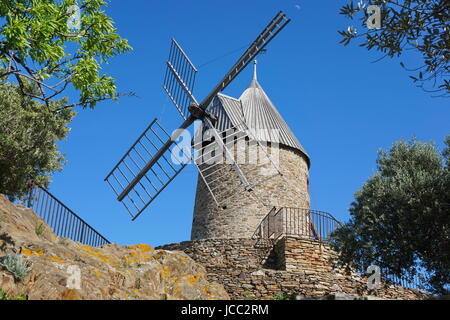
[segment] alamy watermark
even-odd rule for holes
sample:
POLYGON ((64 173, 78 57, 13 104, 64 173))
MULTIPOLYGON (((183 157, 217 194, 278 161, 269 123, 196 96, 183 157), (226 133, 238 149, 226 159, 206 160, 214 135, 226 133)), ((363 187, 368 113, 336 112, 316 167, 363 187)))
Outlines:
MULTIPOLYGON (((371 5, 366 8, 367 4, 363 1, 362 0, 358 2, 358 8, 364 10, 367 14, 366 27, 371 30, 381 29, 382 25, 382 11, 380 6, 376 5, 371 5)), ((348 28, 348 32, 355 35, 357 34, 357 29, 353 26, 349 26, 348 28)))
POLYGON ((367 284, 367 288, 370 290, 376 290, 381 288, 381 270, 379 266, 375 265, 372 265, 367 268, 366 273, 371 275, 368 277, 367 284))
POLYGON ((81 269, 76 265, 69 265, 67 269, 67 272, 69 276, 67 279, 66 287, 69 289, 73 289, 80 290, 81 288, 81 269))
POLYGON ((71 36, 78 36, 79 33, 81 29, 81 10, 79 6, 77 5, 72 5, 67 8, 66 14, 68 16, 66 24, 69 32, 71 36))
POLYGON ((370 5, 367 9, 366 11, 369 16, 366 22, 367 29, 368 28, 372 30, 375 29, 381 29, 381 9, 379 6, 375 5, 370 5))

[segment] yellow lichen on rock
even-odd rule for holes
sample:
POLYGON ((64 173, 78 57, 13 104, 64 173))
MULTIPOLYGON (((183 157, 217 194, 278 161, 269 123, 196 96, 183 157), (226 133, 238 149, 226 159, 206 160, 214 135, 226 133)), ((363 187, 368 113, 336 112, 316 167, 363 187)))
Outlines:
POLYGON ((48 259, 49 260, 53 262, 55 262, 59 264, 66 264, 66 262, 62 259, 56 256, 49 256, 48 259))
POLYGON ((19 208, 8 201, 4 196, 0 195, 0 234, 11 241, 0 242, 0 258, 11 252, 21 252, 31 264, 31 270, 22 281, 14 281, 14 277, 8 270, 0 268, 0 288, 6 291, 9 296, 17 296, 23 293, 29 299, 68 300, 145 299, 149 300, 158 299, 229 299, 222 285, 213 284, 208 281, 203 267, 199 265, 182 252, 169 252, 155 249, 145 244, 122 246, 112 244, 96 247, 81 244, 68 239, 59 238, 51 233, 51 229, 45 226, 49 234, 44 237, 37 237, 35 233, 36 215, 29 209, 19 208))
POLYGON ((98 278, 102 276, 102 273, 97 269, 93 269, 89 271, 91 272, 91 273, 98 278))
POLYGON ((148 252, 154 251, 154 248, 149 245, 145 244, 136 244, 138 245, 133 245, 129 247, 133 249, 139 250, 143 253, 147 253, 148 252))
POLYGON ((22 254, 27 256, 31 256, 35 255, 42 256, 45 254, 43 250, 41 249, 36 250, 22 249, 21 252, 22 254))
POLYGON ((161 275, 164 279, 165 278, 169 277, 170 273, 169 268, 167 266, 163 266, 163 269, 161 275))
POLYGON ((95 258, 109 265, 114 267, 119 266, 119 261, 117 258, 100 253, 102 252, 98 249, 96 249, 88 245, 81 245, 80 250, 82 255, 87 255, 95 258))
POLYGON ((188 284, 193 285, 197 283, 198 283, 199 279, 202 276, 199 274, 191 276, 190 276, 187 281, 188 284))
POLYGON ((127 253, 121 258, 124 265, 130 265, 134 263, 145 263, 149 261, 154 258, 153 257, 152 252, 154 252, 154 250, 151 246, 144 244, 137 244, 139 245, 128 246, 125 248, 129 249, 127 253))

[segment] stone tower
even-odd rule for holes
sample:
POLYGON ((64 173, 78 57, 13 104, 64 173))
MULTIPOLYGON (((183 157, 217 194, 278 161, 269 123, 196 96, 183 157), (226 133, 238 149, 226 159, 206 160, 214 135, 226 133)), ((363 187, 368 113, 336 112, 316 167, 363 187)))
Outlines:
MULTIPOLYGON (((279 156, 277 165, 282 174, 266 181, 256 187, 251 191, 233 198, 227 203, 226 207, 218 207, 202 178, 198 178, 191 236, 191 240, 204 239, 216 239, 251 238, 263 219, 270 211, 274 207, 310 208, 310 200, 308 188, 310 159, 300 143, 288 126, 257 80, 256 62, 255 60, 254 74, 252 82, 239 99, 220 94, 215 98, 207 110, 218 118, 216 126, 219 131, 244 123, 251 131, 261 133, 252 136, 257 140, 267 144, 276 143, 276 145, 268 148, 278 148, 270 151, 279 156)), ((240 181, 232 176, 232 169, 230 164, 220 164, 222 172, 230 172, 230 179, 220 181, 220 187, 232 191, 239 187, 240 181)), ((243 173, 250 178, 254 175, 263 174, 264 167, 255 170, 255 164, 240 164, 243 173)), ((249 149, 250 153, 255 150, 249 149)))

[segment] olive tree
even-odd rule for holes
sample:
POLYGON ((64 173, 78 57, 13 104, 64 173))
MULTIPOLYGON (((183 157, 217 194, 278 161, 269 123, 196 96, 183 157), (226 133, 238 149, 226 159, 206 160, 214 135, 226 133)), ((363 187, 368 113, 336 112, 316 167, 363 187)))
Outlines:
POLYGON ((359 2, 349 1, 341 9, 340 13, 349 19, 358 21, 359 26, 350 26, 345 30, 339 31, 344 45, 355 42, 369 50, 375 49, 383 54, 381 58, 388 57, 403 57, 408 58, 418 56, 419 63, 415 65, 400 62, 401 66, 409 72, 412 80, 420 87, 436 96, 448 96, 450 92, 450 0, 360 0, 359 2))
POLYGON ((379 151, 377 173, 369 179, 356 194, 350 209, 351 220, 334 232, 331 243, 336 250, 340 252, 340 259, 343 264, 351 264, 357 267, 375 264, 385 269, 388 273, 408 278, 418 274, 423 275, 429 289, 437 293, 447 293, 450 283, 450 135, 446 139, 446 148, 441 154, 432 143, 424 143, 413 140, 408 142, 402 141, 396 142, 388 152, 379 151))

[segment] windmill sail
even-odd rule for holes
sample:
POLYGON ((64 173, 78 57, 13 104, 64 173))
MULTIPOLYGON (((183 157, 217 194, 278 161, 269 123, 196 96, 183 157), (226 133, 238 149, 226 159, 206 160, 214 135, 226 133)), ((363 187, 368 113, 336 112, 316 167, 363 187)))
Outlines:
POLYGON ((246 139, 246 133, 235 128, 228 129, 222 132, 218 132, 215 127, 208 127, 208 136, 203 136, 201 140, 193 144, 195 150, 193 159, 202 180, 215 202, 217 206, 225 207, 227 202, 233 197, 240 194, 242 195, 245 191, 251 190, 251 186, 238 163, 236 161, 236 154, 233 149, 235 144, 246 139), (232 189, 223 187, 228 182, 234 182, 236 187, 232 189), (226 143, 227 140, 234 142, 232 144, 226 143))
POLYGON ((199 128, 193 145, 194 151, 193 159, 202 180, 217 206, 224 207, 235 195, 244 196, 245 191, 251 191, 256 187, 273 178, 282 174, 280 170, 269 154, 268 148, 255 138, 254 134, 245 123, 237 121, 230 113, 237 110, 226 109, 217 101, 208 109, 213 111, 221 123, 220 127, 222 131, 218 131, 218 127, 207 122, 203 128, 199 128), (235 188, 223 187, 233 181, 235 188))
POLYGON ((163 86, 164 89, 171 100, 185 121, 188 117, 188 107, 193 103, 198 104, 193 96, 193 92, 197 70, 175 39, 172 39, 172 43, 168 60, 166 61, 167 66, 163 86))
MULTIPOLYGON (((193 90, 197 70, 177 42, 173 39, 168 61, 163 87, 184 120, 178 130, 171 136, 164 130, 156 120, 148 127, 105 179, 117 195, 117 199, 124 204, 131 216, 136 219, 142 212, 167 186, 181 171, 189 161, 174 166, 169 159, 175 148, 182 149, 176 142, 181 133, 197 120, 207 123, 210 127, 214 128, 206 110, 216 95, 225 89, 290 21, 283 12, 279 12, 208 96, 199 104, 193 95, 193 90)), ((229 147, 225 146, 218 130, 213 130, 217 146, 223 151, 233 170, 245 190, 251 190, 253 184, 246 178, 240 167, 229 153, 229 147)), ((201 166, 196 163, 201 175, 205 174, 201 166)), ((243 137, 248 140, 250 139, 247 132, 243 137)))
POLYGON ((161 149, 162 146, 170 136, 157 120, 156 118, 136 141, 105 179, 117 196, 119 201, 123 203, 133 220, 137 218, 142 212, 167 186, 183 169, 187 164, 190 156, 175 142, 156 160, 149 170, 142 175, 143 169, 154 157, 161 149))
POLYGON ((204 100, 201 105, 207 107, 218 93, 224 90, 257 56, 269 43, 291 20, 287 18, 285 14, 280 11, 244 53, 241 57, 233 66, 230 70, 218 84, 204 100))

